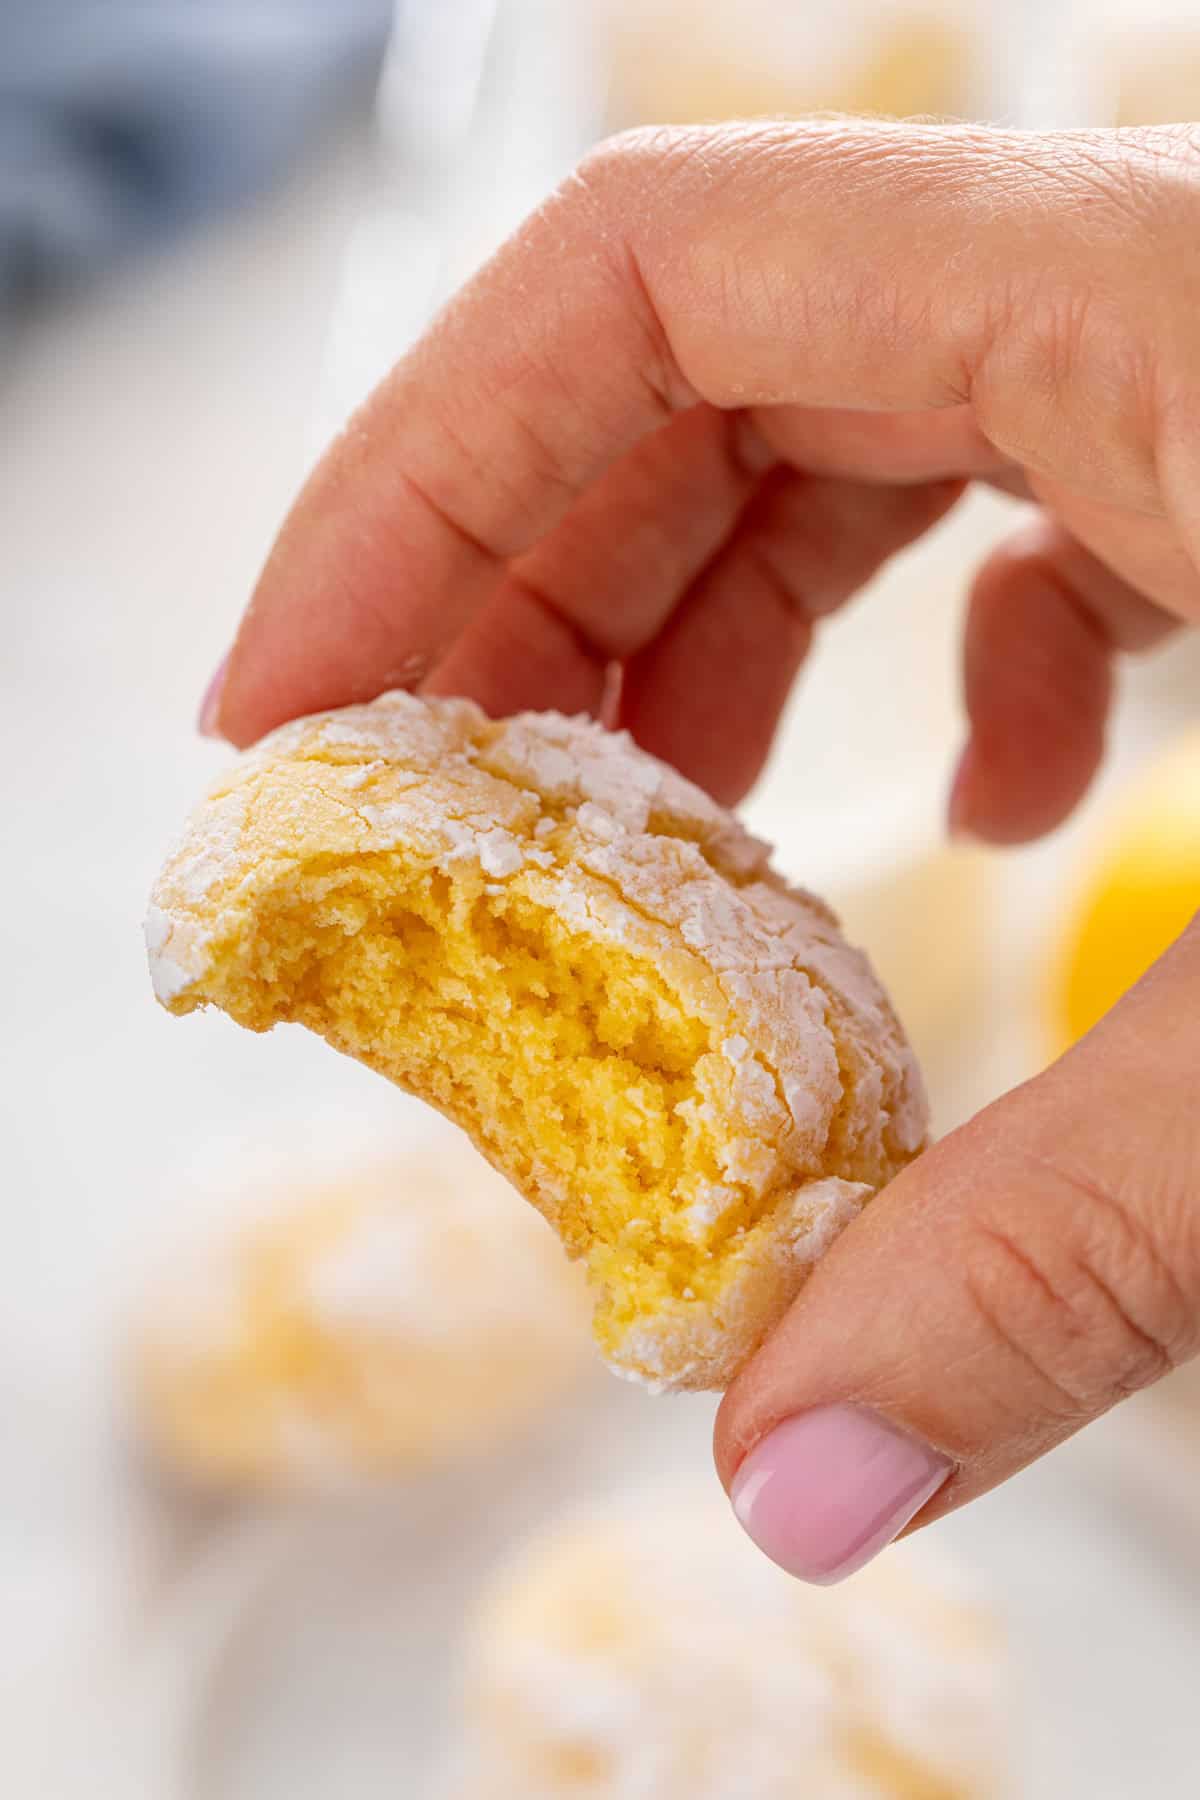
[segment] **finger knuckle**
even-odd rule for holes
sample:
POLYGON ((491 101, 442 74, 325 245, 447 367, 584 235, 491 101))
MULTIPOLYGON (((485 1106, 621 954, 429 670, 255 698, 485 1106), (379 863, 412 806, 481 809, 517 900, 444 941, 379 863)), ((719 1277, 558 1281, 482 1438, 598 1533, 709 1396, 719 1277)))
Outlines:
POLYGON ((1001 1226, 979 1227, 970 1239, 964 1265, 964 1282, 972 1303, 994 1347, 1002 1351, 1005 1363, 1015 1359, 1038 1386, 1041 1412, 1068 1425, 1083 1421, 1091 1411, 1080 1358, 1081 1337, 1078 1322, 1065 1296, 1047 1280, 1036 1259, 1001 1226))
POLYGON ((969 1242, 964 1277, 976 1311, 1007 1356, 1016 1357, 1039 1384, 1046 1414, 1068 1424, 1082 1421, 1164 1376, 1191 1349, 1196 1320, 1169 1260, 1135 1209, 1081 1172, 1057 1166, 1040 1156, 1035 1159, 1040 1201, 1036 1230, 1017 1233, 998 1217, 978 1223, 969 1242))
POLYGON ((1121 160, 1129 194, 1156 226, 1167 222, 1194 225, 1200 205, 1200 125, 1193 123, 1142 129, 1122 134, 1125 152, 1121 160))
POLYGON ((1104 1182, 1080 1164, 1055 1151, 1039 1159, 1044 1170, 1060 1187, 1068 1214, 1078 1221, 1075 1253, 1082 1272, 1111 1307, 1115 1322, 1126 1327, 1126 1337, 1140 1340, 1147 1378, 1131 1385, 1145 1385, 1194 1352, 1200 1329, 1195 1293, 1183 1247, 1171 1225, 1170 1195, 1179 1185, 1174 1158, 1162 1150, 1162 1182, 1142 1170, 1132 1182, 1104 1182))
POLYGON ((650 183, 657 187, 681 170, 710 155, 720 136, 719 129, 707 127, 650 125, 628 128, 606 137, 588 151, 579 164, 577 174, 586 183, 606 192, 615 186, 626 196, 634 189, 650 183))
POLYGON ((646 225, 660 196, 664 173, 673 155, 685 155, 686 146, 676 141, 689 135, 664 128, 637 128, 609 137, 587 154, 552 199, 549 222, 556 253, 564 237, 577 244, 583 239, 595 279, 607 291, 609 350, 615 363, 622 358, 643 384, 648 402, 664 421, 698 398, 680 366, 660 310, 647 245, 653 238, 646 225), (565 232, 560 219, 565 208, 571 220, 565 232))
POLYGON ((1098 496, 1153 507, 1158 492, 1152 441, 1160 389, 1173 359, 1175 291, 1194 290, 1193 271, 1200 273, 1196 208, 1200 203, 1194 135, 1066 132, 1019 140, 1005 154, 999 200, 1030 239, 1030 254, 1009 267, 982 305, 965 379, 984 433, 1009 456, 1039 472, 1061 476, 1085 455, 1098 496))

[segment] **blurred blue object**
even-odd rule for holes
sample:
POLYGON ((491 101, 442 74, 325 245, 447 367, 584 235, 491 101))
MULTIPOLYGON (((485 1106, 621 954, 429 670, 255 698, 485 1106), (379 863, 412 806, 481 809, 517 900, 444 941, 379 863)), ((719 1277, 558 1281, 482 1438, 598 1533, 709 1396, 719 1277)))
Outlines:
POLYGON ((281 174, 293 158, 351 102, 369 92, 377 77, 393 16, 393 0, 0 0, 0 299, 79 276, 249 195, 281 174))

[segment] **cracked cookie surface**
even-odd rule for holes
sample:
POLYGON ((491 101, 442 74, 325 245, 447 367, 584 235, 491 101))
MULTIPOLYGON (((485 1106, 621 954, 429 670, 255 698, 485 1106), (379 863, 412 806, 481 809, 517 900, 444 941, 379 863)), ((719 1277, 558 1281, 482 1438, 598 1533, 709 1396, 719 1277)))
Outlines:
POLYGON ((572 1255, 584 1259, 596 1296, 595 1335, 613 1366, 659 1387, 723 1387, 791 1301, 813 1261, 862 1204, 924 1145, 928 1118, 918 1067, 878 981, 825 906, 772 871, 768 850, 705 794, 617 733, 550 713, 492 722, 470 702, 394 695, 284 726, 242 759, 199 807, 156 885, 146 929, 157 995, 175 1013, 213 1003, 254 1031, 296 1020, 450 1115, 551 1223, 572 1255))

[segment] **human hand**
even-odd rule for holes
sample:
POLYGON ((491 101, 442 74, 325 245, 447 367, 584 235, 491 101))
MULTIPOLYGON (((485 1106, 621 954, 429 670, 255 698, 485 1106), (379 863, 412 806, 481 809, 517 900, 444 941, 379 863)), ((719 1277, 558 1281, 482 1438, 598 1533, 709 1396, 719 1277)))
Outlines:
MULTIPOLYGON (((1063 819, 1084 790, 1100 758, 1113 658, 1200 616, 1200 134, 1193 130, 1046 135, 843 122, 636 134, 599 150, 458 297, 377 391, 316 470, 274 546, 208 718, 239 744, 288 717, 402 684, 472 695, 496 713, 533 705, 599 710, 612 662, 624 665, 620 718, 641 742, 729 801, 753 781, 815 623, 946 510, 968 479, 988 479, 1037 499, 1041 513, 979 570, 970 599, 965 660, 970 737, 952 792, 953 823, 999 843, 1035 836, 1063 819)), ((725 1397, 717 1459, 745 1524, 775 1558, 813 1579, 846 1573, 901 1528, 980 1493, 1198 1345, 1200 1338, 1200 933, 1195 926, 1153 974, 1069 1057, 944 1141, 887 1190, 825 1259, 783 1325, 725 1397)))

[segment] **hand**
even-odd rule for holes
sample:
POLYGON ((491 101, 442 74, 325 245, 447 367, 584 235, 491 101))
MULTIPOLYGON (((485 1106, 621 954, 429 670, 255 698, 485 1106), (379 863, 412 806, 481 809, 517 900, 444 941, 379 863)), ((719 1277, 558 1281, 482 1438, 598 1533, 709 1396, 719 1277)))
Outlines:
MULTIPOLYGON (((314 473, 272 551, 208 718, 241 744, 288 717, 400 685, 471 694, 494 713, 535 706, 600 710, 611 663, 625 667, 619 716, 641 742, 729 801, 754 780, 815 623, 942 514, 970 479, 993 481, 1039 501, 1037 521, 988 559, 973 583, 965 641, 969 739, 952 792, 953 823, 998 843, 1036 836, 1067 816, 1100 759, 1114 654, 1146 647, 1200 609, 1200 132, 1026 134, 840 122, 632 134, 598 150, 460 295, 378 389, 314 473)), ((846 1574, 909 1522, 969 1500, 1200 1344, 1200 932, 1197 927, 1075 1052, 941 1143, 884 1193, 824 1260, 789 1317, 725 1397, 717 1429, 718 1462, 745 1525, 776 1560, 815 1580, 846 1574)))

